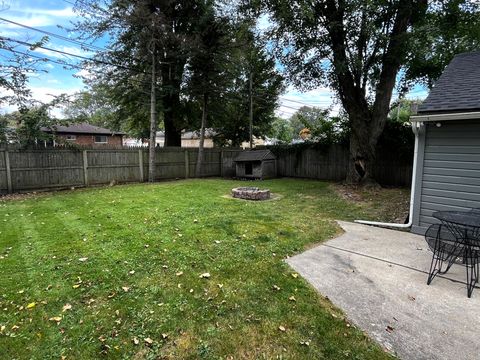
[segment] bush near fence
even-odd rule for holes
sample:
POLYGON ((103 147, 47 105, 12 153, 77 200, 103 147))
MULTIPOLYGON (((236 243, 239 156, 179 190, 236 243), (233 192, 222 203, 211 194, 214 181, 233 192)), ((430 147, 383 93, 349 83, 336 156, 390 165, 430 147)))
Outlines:
MULTIPOLYGON (((45 189, 64 188, 108 184, 114 181, 120 183, 147 181, 148 171, 148 148, 82 148, 78 149, 64 148, 46 148, 23 149, 0 149, 0 193, 31 191, 45 189)), ((296 177, 326 180, 343 180, 346 175, 349 159, 348 150, 339 144, 324 148, 306 147, 302 148, 296 147, 285 148, 281 151, 274 151, 277 156, 277 175, 281 177, 296 177)), ((198 153, 198 148, 157 148, 156 152, 155 169, 155 180, 193 177, 198 153)), ((380 154, 375 169, 375 177, 382 185, 409 186, 411 181, 412 164, 396 159, 395 154, 380 154)), ((243 150, 230 148, 206 148, 201 177, 223 177, 230 178, 235 176, 234 158, 243 150)))

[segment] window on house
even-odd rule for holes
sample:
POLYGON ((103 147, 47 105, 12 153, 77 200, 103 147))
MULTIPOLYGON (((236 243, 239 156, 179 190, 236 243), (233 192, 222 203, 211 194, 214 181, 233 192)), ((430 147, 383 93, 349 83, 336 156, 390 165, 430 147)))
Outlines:
POLYGON ((107 143, 107 136, 100 136, 98 135, 94 137, 95 144, 96 143, 107 143))
POLYGON ((66 135, 66 140, 69 141, 75 141, 77 139, 76 135, 66 135))
POLYGON ((252 163, 246 163, 245 166, 245 175, 253 175, 253 168, 252 163))

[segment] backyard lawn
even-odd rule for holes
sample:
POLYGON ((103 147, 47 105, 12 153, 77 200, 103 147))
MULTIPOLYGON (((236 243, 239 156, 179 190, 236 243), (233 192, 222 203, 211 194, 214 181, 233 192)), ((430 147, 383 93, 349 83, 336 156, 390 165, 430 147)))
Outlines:
POLYGON ((319 295, 282 260, 340 232, 333 219, 385 219, 386 211, 382 206, 389 197, 407 199, 407 191, 391 189, 364 201, 352 201, 338 193, 334 185, 318 181, 283 179, 262 182, 260 186, 269 188, 281 197, 267 202, 251 202, 224 197, 235 187, 246 182, 212 179, 129 185, 51 193, 0 202, 0 359, 95 359, 99 358, 174 359, 302 359, 384 359, 389 357, 381 348, 346 321, 341 313, 326 299, 319 295))

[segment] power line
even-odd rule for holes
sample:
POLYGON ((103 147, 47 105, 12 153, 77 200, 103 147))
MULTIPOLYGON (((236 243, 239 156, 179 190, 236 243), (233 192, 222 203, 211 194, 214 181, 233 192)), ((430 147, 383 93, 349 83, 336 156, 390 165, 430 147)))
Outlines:
MULTIPOLYGON (((295 100, 288 99, 284 97, 280 96, 280 99, 284 101, 287 101, 300 104, 305 105, 311 106, 315 106, 315 105, 308 103, 295 100)), ((314 103, 314 101, 311 102, 314 103)))
POLYGON ((27 25, 16 22, 2 17, 0 17, 0 20, 21 27, 38 32, 69 42, 75 44, 88 48, 95 49, 101 51, 110 51, 106 49, 92 44, 87 44, 83 42, 73 39, 71 39, 65 36, 51 32, 32 27, 27 25))
POLYGON ((84 60, 100 64, 113 66, 137 72, 142 74, 144 73, 137 70, 120 64, 115 64, 110 62, 97 59, 89 58, 81 55, 75 54, 68 52, 47 47, 15 39, 0 36, 0 39, 17 43, 25 46, 29 46, 32 49, 36 48, 40 48, 57 53, 68 56, 70 56, 84 60))

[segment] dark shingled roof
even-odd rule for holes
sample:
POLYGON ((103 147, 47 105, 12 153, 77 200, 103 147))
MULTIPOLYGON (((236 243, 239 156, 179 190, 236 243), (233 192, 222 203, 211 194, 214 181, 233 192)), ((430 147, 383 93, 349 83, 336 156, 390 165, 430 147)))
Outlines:
POLYGON ((458 54, 454 58, 444 71, 433 87, 425 101, 418 107, 418 114, 459 112, 480 110, 480 51, 458 54))
POLYGON ((269 150, 252 150, 248 151, 245 151, 240 153, 234 161, 236 162, 251 161, 273 160, 276 159, 275 155, 269 150))
POLYGON ((50 128, 44 127, 41 128, 42 131, 50 133, 52 132, 59 133, 84 134, 88 134, 111 135, 125 135, 121 132, 115 132, 111 130, 104 128, 85 123, 79 124, 73 124, 69 126, 58 125, 54 125, 50 128))

